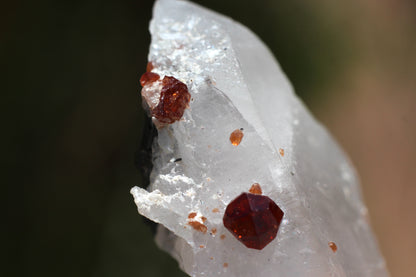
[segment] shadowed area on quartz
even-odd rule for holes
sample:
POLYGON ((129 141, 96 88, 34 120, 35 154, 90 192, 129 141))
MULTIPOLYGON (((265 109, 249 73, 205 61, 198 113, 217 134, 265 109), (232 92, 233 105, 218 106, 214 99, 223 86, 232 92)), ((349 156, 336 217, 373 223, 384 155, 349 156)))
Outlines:
POLYGON ((259 273, 263 276, 389 276, 367 221, 366 209, 362 202, 358 182, 353 169, 344 154, 322 126, 316 122, 293 92, 292 87, 269 51, 257 37, 246 28, 230 19, 185 1, 160 0, 155 3, 154 14, 150 29, 152 36, 149 59, 154 65, 153 72, 163 76, 173 76, 187 85, 192 98, 181 120, 161 128, 153 146, 154 164, 149 191, 136 187, 131 191, 141 214, 160 224, 156 238, 158 245, 177 259, 182 269, 191 276, 254 276, 259 273), (235 197, 248 190, 253 183, 260 183, 264 194, 269 197, 285 212, 277 237, 261 251, 247 248, 235 239, 222 225, 222 216, 226 207, 235 197), (244 131, 244 138, 237 146, 230 143, 230 134, 241 127, 244 131), (190 225, 189 214, 193 214, 197 222, 211 232, 201 232, 190 225), (332 241, 339 247, 335 254, 328 245, 332 241))

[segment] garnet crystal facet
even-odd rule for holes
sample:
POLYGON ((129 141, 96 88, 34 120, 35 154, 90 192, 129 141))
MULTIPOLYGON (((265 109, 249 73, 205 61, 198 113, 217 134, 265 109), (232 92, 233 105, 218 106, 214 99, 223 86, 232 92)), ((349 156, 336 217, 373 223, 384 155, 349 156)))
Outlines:
POLYGON ((240 241, 247 247, 250 248, 261 250, 275 238, 282 220, 284 213, 276 204, 276 203, 267 196, 248 193, 242 193, 227 206, 223 219, 224 226, 240 241))

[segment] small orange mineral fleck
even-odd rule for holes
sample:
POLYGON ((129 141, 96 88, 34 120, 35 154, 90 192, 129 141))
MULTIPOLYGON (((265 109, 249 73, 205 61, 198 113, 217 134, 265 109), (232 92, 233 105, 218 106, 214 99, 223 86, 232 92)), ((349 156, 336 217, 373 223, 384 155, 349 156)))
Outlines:
POLYGON ((258 183, 254 183, 249 190, 250 193, 255 194, 261 195, 262 194, 262 190, 259 184, 258 183))
POLYGON ((212 228, 211 232, 214 236, 217 232, 217 229, 216 228, 212 228))
POLYGON ((336 244, 333 242, 329 242, 328 245, 334 253, 336 252, 338 248, 336 244))
POLYGON ((201 249, 205 247, 204 245, 201 245, 199 246, 201 249))
POLYGON ((217 208, 215 208, 211 211, 214 213, 218 213, 219 211, 219 209, 217 208))
POLYGON ((210 256, 210 260, 213 260, 215 258, 211 257, 210 256))
POLYGON ((189 225, 195 229, 196 230, 205 234, 207 231, 207 227, 203 224, 199 223, 201 222, 195 221, 191 221, 187 223, 189 224, 187 225, 189 225))
POLYGON ((194 218, 197 214, 196 212, 191 212, 190 214, 189 212, 188 218, 190 219, 194 218))
POLYGON ((241 143, 242 140, 244 135, 242 131, 239 129, 235 129, 231 134, 229 139, 232 144, 232 145, 237 146, 241 143))
MULTIPOLYGON (((207 227, 202 223, 196 220, 197 213, 195 212, 190 212, 188 216, 188 224, 196 230, 201 232, 205 234, 207 231, 207 227)), ((206 220, 206 218, 205 217, 201 217, 202 222, 205 222, 206 220)))
POLYGON ((285 153, 284 154, 284 149, 280 148, 279 151, 280 155, 283 157, 285 153))
POLYGON ((224 234, 220 236, 220 239, 223 240, 225 239, 225 235, 224 234))
POLYGON ((223 266, 225 268, 229 267, 228 266, 228 263, 224 263, 223 266))

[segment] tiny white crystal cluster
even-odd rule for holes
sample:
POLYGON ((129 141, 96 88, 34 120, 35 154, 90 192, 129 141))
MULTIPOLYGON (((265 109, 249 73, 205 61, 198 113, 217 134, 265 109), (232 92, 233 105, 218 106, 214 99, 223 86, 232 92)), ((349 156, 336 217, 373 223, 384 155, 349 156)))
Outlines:
POLYGON ((361 199, 357 177, 347 158, 327 132, 310 114, 294 93, 290 84, 270 52, 258 38, 245 27, 228 18, 186 1, 157 0, 150 28, 152 36, 149 58, 155 66, 153 72, 177 78, 188 86, 192 99, 181 121, 160 129, 153 146, 154 166, 148 191, 134 186, 132 191, 139 213, 160 224, 156 237, 157 244, 177 259, 182 269, 191 276, 318 276, 388 276, 383 259, 379 253, 375 239, 369 227, 366 209, 361 199), (285 214, 276 238, 262 250, 248 249, 224 228, 222 218, 226 207, 236 196, 248 191, 253 183, 259 183, 266 195, 275 201, 285 214), (229 140, 230 133, 243 127, 244 136, 240 145, 234 147, 229 140), (189 213, 196 213, 195 220, 208 231, 193 229, 188 218, 189 213), (339 250, 334 253, 327 244, 334 241, 339 250), (284 155, 278 152, 284 149, 284 155))

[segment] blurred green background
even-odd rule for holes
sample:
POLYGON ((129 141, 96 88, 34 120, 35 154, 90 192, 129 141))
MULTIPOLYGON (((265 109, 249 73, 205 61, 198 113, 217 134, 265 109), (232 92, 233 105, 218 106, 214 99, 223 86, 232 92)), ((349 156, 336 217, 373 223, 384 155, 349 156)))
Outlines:
MULTIPOLYGON (((6 196, 6 218, 1 276, 185 276, 171 258, 156 248, 150 231, 137 213, 128 189, 140 183, 141 177, 134 165, 134 154, 140 142, 143 121, 137 80, 145 68, 150 37, 147 29, 153 1, 126 0, 116 1, 17 1, 2 3, 0 22, 0 51, 2 67, 1 166, 6 196)), ((363 180, 363 191, 381 247, 393 276, 416 276, 413 263, 416 258, 416 221, 414 204, 416 180, 415 172, 416 160, 416 53, 415 40, 416 13, 415 2, 410 0, 386 1, 339 1, 319 0, 313 3, 305 0, 284 1, 272 0, 244 1, 230 0, 195 1, 242 22, 259 35, 273 51, 299 94, 316 116, 328 126, 352 158, 363 180)))

